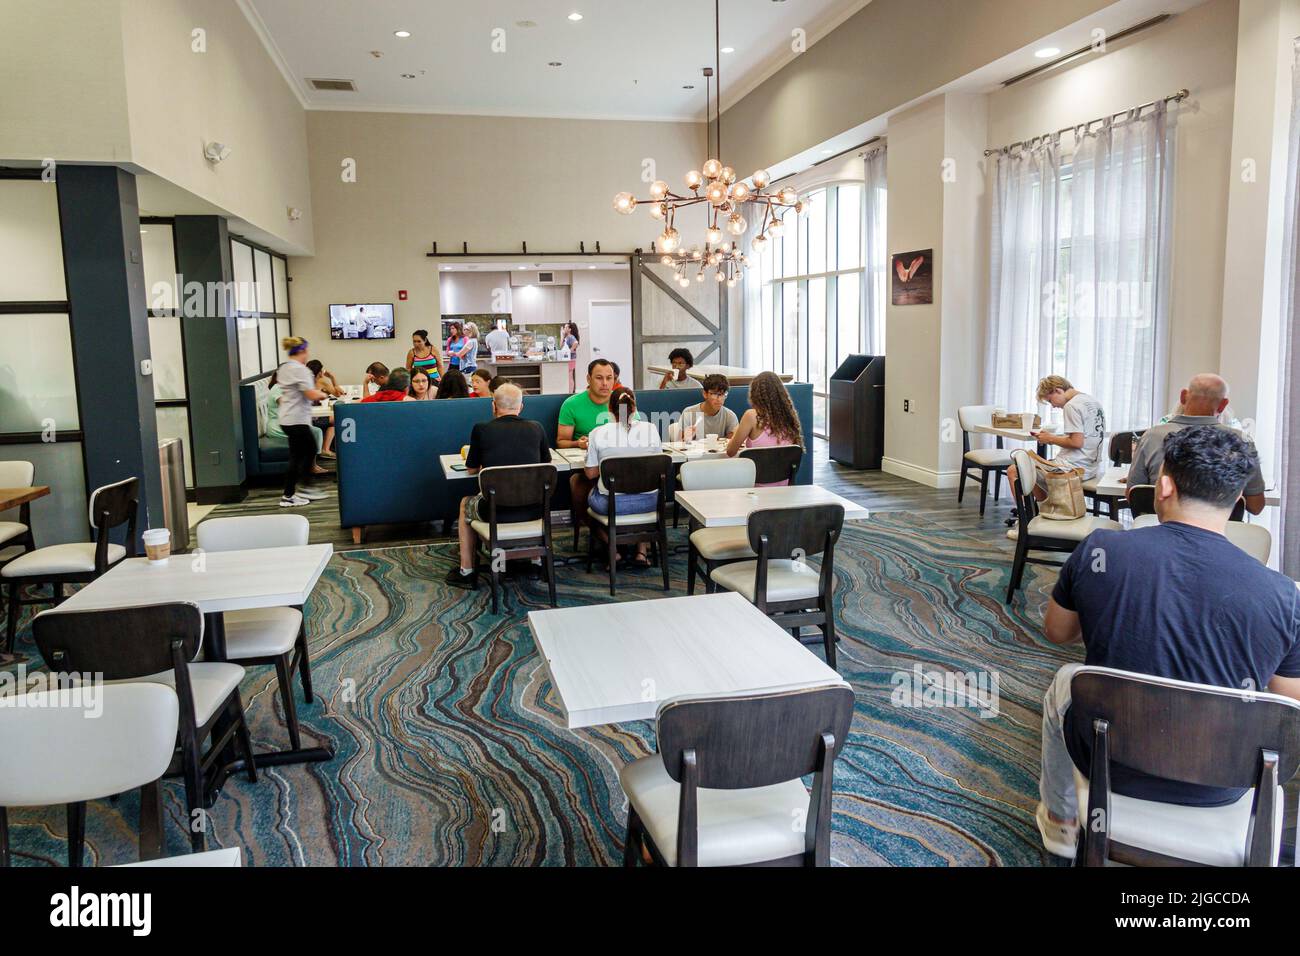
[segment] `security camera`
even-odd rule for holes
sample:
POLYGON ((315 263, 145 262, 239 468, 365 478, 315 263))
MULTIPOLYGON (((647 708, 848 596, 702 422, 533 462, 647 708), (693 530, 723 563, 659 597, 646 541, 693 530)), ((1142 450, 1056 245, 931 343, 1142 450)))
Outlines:
POLYGON ((223 143, 214 141, 208 143, 205 147, 204 152, 205 158, 210 162, 214 164, 222 162, 230 156, 232 148, 223 143))

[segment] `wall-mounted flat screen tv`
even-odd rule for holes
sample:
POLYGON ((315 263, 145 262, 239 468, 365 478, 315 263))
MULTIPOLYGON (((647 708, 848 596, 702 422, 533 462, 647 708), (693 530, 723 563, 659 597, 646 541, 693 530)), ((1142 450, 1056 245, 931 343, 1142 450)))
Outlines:
POLYGON ((394 339, 394 308, 391 304, 333 304, 329 306, 330 322, 330 335, 333 340, 355 340, 394 339))

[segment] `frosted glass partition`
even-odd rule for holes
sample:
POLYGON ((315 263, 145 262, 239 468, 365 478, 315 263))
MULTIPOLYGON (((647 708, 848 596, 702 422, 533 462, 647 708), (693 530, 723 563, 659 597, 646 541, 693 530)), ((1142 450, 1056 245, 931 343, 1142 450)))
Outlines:
POLYGON ((182 441, 186 475, 186 485, 191 488, 194 486, 193 467, 191 456, 188 408, 181 406, 156 407, 157 435, 159 443, 176 437, 182 441))
POLYGON ((236 307, 239 312, 256 312, 256 290, 253 271, 253 248, 240 242, 231 240, 233 278, 236 285, 236 307))
POLYGON ((274 312, 273 283, 271 272, 271 257, 265 252, 261 250, 254 250, 254 261, 256 277, 256 288, 257 310, 266 313, 274 312))
POLYGON ((261 348, 261 369, 265 372, 271 371, 278 367, 278 341, 276 337, 276 321, 272 319, 259 319, 259 325, 261 348))
POLYGON ((278 319, 275 321, 276 327, 276 340, 277 348, 281 339, 290 336, 290 321, 287 319, 278 319))
POLYGON ((241 317, 237 320, 238 347, 240 363, 240 379, 245 379, 256 376, 261 373, 258 343, 258 322, 257 318, 241 317))
POLYGON ((285 260, 278 258, 272 260, 274 288, 275 311, 281 313, 288 313, 289 306, 287 270, 285 260))
POLYGON ((64 301, 67 297, 64 277, 56 184, 37 180, 0 180, 0 272, 0 301, 64 301))
POLYGON ((153 379, 155 400, 186 399, 186 384, 180 318, 173 316, 150 316, 149 321, 151 358, 153 365, 153 379))
POLYGON ((148 308, 154 312, 178 308, 175 278, 176 270, 172 226, 168 224, 146 223, 141 226, 141 241, 148 308))
POLYGON ((70 431, 80 429, 69 322, 67 314, 0 315, 0 414, 0 433, 41 432, 50 421, 56 431, 70 431))
POLYGON ((50 486, 51 494, 33 502, 31 508, 33 534, 38 547, 89 540, 89 528, 82 447, 79 442, 38 443, 0 446, 0 459, 31 461, 35 469, 35 484, 50 486))

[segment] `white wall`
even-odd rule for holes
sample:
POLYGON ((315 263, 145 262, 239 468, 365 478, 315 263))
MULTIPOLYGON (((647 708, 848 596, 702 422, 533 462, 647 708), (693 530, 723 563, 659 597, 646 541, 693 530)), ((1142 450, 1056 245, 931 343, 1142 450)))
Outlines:
POLYGON ((583 381, 586 366, 591 360, 589 326, 590 303, 597 300, 630 300, 630 278, 628 269, 613 270, 590 270, 574 271, 570 297, 570 321, 578 327, 580 341, 577 358, 577 369, 579 384, 583 381))

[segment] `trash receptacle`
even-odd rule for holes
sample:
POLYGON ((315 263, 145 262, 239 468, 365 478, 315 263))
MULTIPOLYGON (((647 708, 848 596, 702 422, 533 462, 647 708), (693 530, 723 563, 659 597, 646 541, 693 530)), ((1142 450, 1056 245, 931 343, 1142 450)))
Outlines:
POLYGON ((841 364, 829 381, 829 422, 830 458, 858 469, 880 469, 882 465, 884 424, 884 356, 851 355, 841 364))
POLYGON ((186 474, 182 439, 173 438, 159 442, 159 459, 162 482, 162 500, 164 525, 171 533, 171 546, 173 553, 187 552, 189 545, 189 527, 186 492, 186 474))

